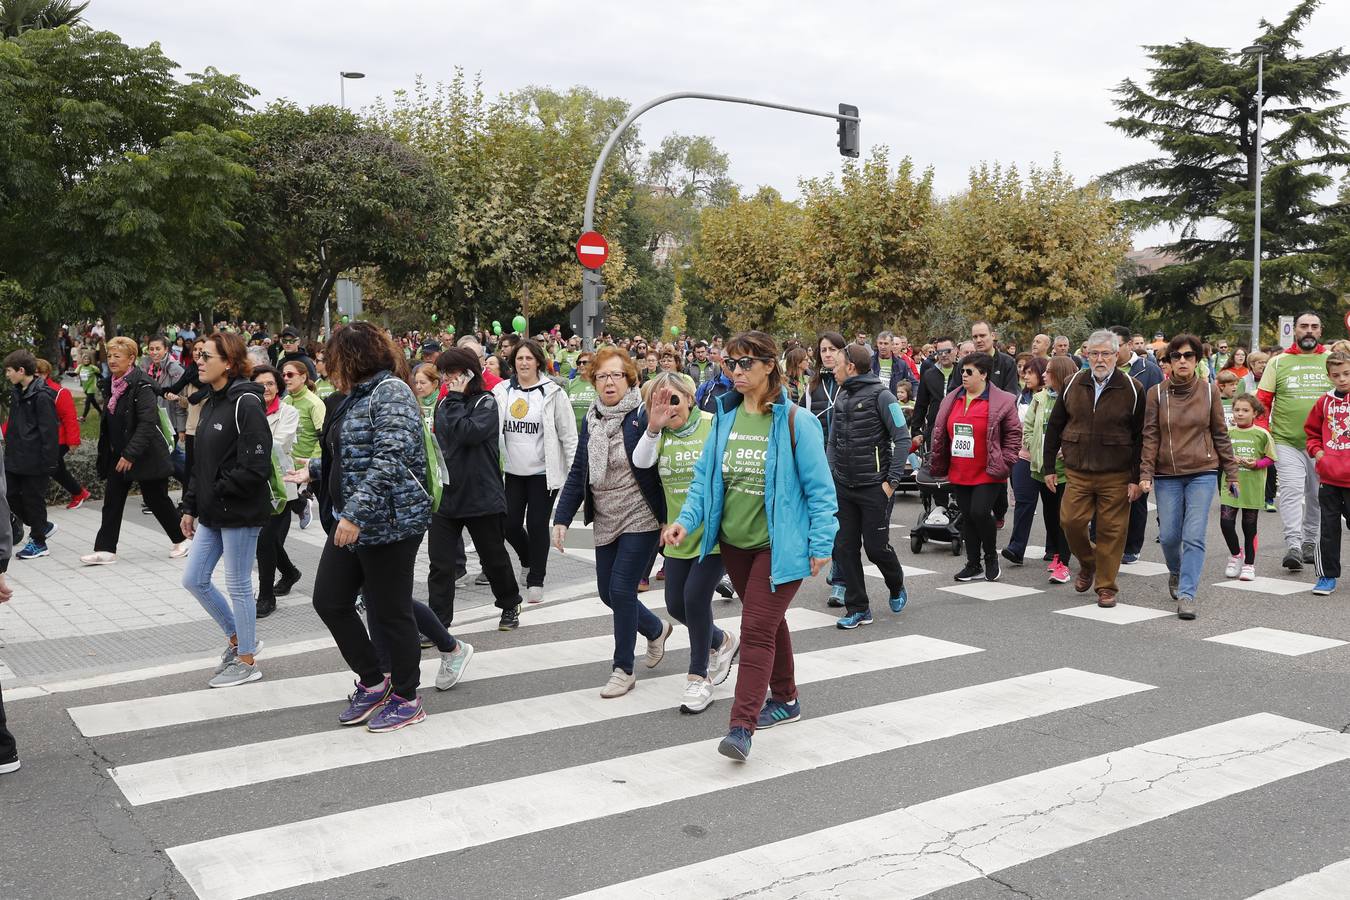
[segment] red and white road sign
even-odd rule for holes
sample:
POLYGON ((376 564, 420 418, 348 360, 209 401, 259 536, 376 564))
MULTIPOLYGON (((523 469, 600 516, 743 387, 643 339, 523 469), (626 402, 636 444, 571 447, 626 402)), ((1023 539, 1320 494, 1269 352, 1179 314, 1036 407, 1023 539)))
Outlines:
POLYGON ((1348 334, 1350 332, 1350 311, 1347 311, 1345 318, 1345 322, 1348 334))
POLYGON ((582 234, 576 245, 576 254, 579 261, 583 266, 592 269, 599 269, 607 260, 609 253, 608 243, 602 235, 594 231, 589 231, 582 234))

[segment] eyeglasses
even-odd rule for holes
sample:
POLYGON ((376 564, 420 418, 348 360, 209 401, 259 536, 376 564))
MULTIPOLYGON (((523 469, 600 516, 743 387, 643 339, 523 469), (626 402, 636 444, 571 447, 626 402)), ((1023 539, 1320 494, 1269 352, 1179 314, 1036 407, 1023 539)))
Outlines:
POLYGON ((299 338, 293 337, 282 337, 282 344, 290 344, 299 342, 299 338))
POLYGON ((626 379, 627 375, 623 372, 604 372, 602 373, 594 373, 593 376, 596 381, 612 381, 620 379, 626 379))
POLYGON ((1168 355, 1168 359, 1173 362, 1184 360, 1193 361, 1197 359, 1197 354, 1191 349, 1186 351, 1176 351, 1172 352, 1168 355))
POLYGON ((954 352, 954 348, 939 348, 935 350, 936 355, 940 356, 949 354, 954 352))
POLYGON ((1230 348, 1226 345, 1220 345, 1218 348, 1220 352, 1227 352, 1230 348))
POLYGON ((283 373, 283 378, 288 380, 292 379, 301 378, 300 373, 292 371, 288 371, 283 373))
POLYGON ((196 354, 198 361, 206 361, 218 358, 220 356, 203 351, 196 354))
POLYGON ((1107 350, 1089 350, 1086 354, 1089 358, 1105 359, 1117 356, 1117 351, 1107 350))
POLYGON ((733 371, 739 370, 749 372, 756 361, 767 363, 772 363, 773 359, 766 357, 757 357, 746 356, 738 358, 727 357, 724 361, 729 368, 733 371))
POLYGON ((980 374, 979 370, 972 368, 962 368, 962 376, 974 376, 980 374))

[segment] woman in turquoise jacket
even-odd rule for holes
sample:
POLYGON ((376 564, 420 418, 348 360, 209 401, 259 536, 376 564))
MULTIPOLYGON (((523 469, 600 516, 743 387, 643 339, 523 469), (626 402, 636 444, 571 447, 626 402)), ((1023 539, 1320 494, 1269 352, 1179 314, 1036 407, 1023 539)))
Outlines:
POLYGON ((784 616, 803 579, 829 565, 837 524, 835 486, 827 463, 820 423, 790 402, 777 361, 779 351, 773 339, 760 331, 739 333, 726 346, 726 361, 731 370, 735 390, 716 399, 716 415, 682 510, 663 537, 666 546, 679 545, 689 534, 702 526, 701 559, 718 544, 726 569, 743 601, 740 665, 729 731, 718 752, 740 762, 748 758, 753 731, 800 719, 790 636, 784 616))

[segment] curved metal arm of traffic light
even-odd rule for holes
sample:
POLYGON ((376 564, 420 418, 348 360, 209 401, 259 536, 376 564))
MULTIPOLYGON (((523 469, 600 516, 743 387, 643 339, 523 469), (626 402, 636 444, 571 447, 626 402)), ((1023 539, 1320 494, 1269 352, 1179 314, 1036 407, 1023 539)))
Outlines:
POLYGON ((676 99, 700 99, 757 106, 846 121, 859 122, 861 117, 746 98, 699 92, 676 92, 656 98, 634 109, 607 139, 591 175, 587 193, 584 215, 584 231, 593 230, 594 208, 602 172, 609 156, 623 134, 640 115, 657 106, 676 99))

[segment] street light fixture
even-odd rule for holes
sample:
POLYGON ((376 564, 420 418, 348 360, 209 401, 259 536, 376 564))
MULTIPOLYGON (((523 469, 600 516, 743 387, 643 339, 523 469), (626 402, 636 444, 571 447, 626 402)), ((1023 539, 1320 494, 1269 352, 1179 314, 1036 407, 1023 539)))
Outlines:
POLYGON ((361 79, 365 77, 365 73, 350 71, 340 71, 340 96, 341 100, 340 104, 341 108, 345 109, 345 79, 361 79))
POLYGON ((1261 227, 1262 205, 1262 147, 1261 136, 1263 120, 1263 67, 1266 48, 1261 45, 1251 45, 1241 51, 1244 56, 1256 55, 1257 59, 1256 121, 1255 136, 1255 200, 1251 339, 1250 346, 1254 349, 1259 348, 1261 277, 1261 227))

